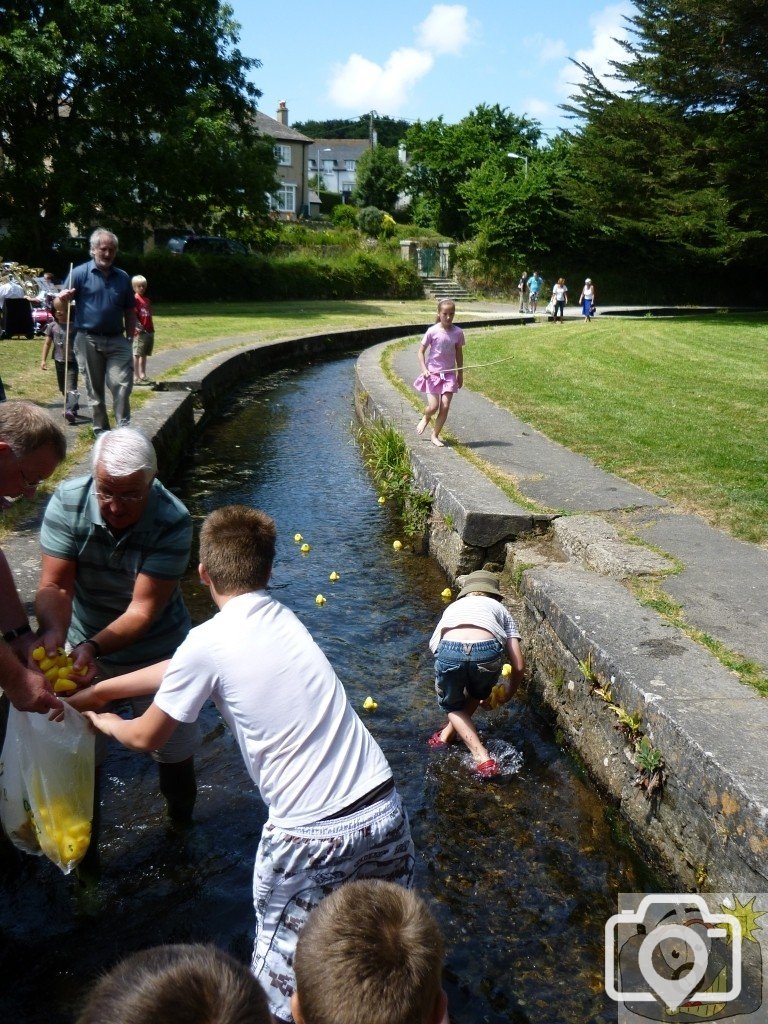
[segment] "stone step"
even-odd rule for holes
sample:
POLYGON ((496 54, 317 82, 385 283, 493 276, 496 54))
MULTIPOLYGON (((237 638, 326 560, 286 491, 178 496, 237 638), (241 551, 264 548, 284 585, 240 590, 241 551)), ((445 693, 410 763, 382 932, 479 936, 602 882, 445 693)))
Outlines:
POLYGON ((423 277, 425 292, 433 298, 471 299, 472 295, 461 285, 454 278, 443 278, 423 277))

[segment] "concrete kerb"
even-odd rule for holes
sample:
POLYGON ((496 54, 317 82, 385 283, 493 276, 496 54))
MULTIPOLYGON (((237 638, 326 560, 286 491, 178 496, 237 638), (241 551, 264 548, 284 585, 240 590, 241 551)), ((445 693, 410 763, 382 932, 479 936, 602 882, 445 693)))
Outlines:
MULTIPOLYGON (((534 695, 554 717, 599 784, 616 801, 641 845, 678 884, 688 889, 765 891, 768 881, 768 767, 761 755, 768 730, 768 703, 741 684, 714 657, 650 609, 643 608, 619 582, 569 563, 525 568, 525 550, 520 551, 520 594, 509 595, 522 624, 534 695), (666 781, 661 798, 649 803, 640 787, 640 768, 633 743, 626 742, 616 728, 617 716, 610 703, 640 717, 640 732, 664 758, 666 781), (596 677, 588 681, 578 666, 589 659, 596 677), (592 692, 597 685, 612 699, 601 699, 592 692)), ((514 504, 478 470, 449 448, 436 449, 415 440, 415 410, 387 380, 379 364, 385 344, 365 350, 357 362, 357 404, 359 416, 391 424, 402 434, 409 449, 416 485, 432 493, 434 514, 428 548, 451 577, 506 559, 499 552, 506 542, 509 553, 502 581, 510 585, 515 567, 515 547, 530 548, 531 536, 556 517, 531 512, 514 504)))

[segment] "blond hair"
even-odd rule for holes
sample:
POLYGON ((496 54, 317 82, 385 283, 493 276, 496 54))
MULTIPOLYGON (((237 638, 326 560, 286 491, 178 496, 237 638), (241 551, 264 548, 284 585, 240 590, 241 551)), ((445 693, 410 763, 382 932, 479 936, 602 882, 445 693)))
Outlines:
POLYGON ((226 595, 236 595, 262 589, 267 585, 275 555, 276 527, 272 518, 260 510, 240 505, 222 506, 208 515, 203 523, 200 534, 200 559, 218 593, 226 595))
POLYGON ((312 911, 299 936, 294 959, 297 998, 305 1024, 423 1024, 431 1018, 442 989, 443 940, 438 925, 422 899, 413 892, 378 878, 349 882, 330 894, 312 911))

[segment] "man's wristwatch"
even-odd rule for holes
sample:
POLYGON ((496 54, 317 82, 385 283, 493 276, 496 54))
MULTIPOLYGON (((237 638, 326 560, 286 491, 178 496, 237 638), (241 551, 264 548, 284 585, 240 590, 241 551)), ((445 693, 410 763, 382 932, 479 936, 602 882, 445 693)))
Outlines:
POLYGON ((2 638, 5 643, 9 644, 19 637, 32 632, 30 625, 27 623, 17 628, 7 631, 2 634, 2 638))
POLYGON ((87 639, 80 642, 73 647, 73 651, 79 647, 87 644, 92 646, 95 655, 97 659, 101 657, 101 649, 99 644, 93 639, 87 639))

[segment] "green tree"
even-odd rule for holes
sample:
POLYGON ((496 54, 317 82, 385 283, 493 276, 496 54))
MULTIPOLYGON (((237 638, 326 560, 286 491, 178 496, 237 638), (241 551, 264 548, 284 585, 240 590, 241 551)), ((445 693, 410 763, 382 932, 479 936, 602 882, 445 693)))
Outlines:
POLYGON ((621 237, 626 251, 674 262, 682 257, 710 267, 725 261, 763 258, 768 237, 768 63, 765 44, 768 31, 768 6, 755 0, 713 0, 705 5, 695 0, 674 0, 664 3, 636 0, 637 13, 630 21, 634 37, 624 44, 626 59, 614 63, 616 87, 611 90, 584 65, 585 82, 567 109, 583 122, 576 132, 575 176, 569 192, 578 208, 591 207, 605 225, 607 236, 621 237))
POLYGON ((396 148, 405 135, 410 122, 383 115, 379 115, 374 111, 354 119, 309 120, 295 123, 294 128, 313 139, 363 139, 370 138, 372 130, 375 130, 378 144, 385 147, 396 148))
POLYGON ((358 161, 356 176, 356 184, 353 194, 353 201, 360 207, 373 206, 389 212, 393 211, 404 184, 404 168, 398 157, 398 151, 380 146, 363 151, 358 161))
POLYGON ((265 193, 273 189, 275 163, 271 145, 260 138, 252 123, 258 92, 246 77, 260 62, 244 57, 237 47, 238 29, 229 7, 216 0, 154 0, 151 5, 132 0, 43 0, 0 7, 0 104, 5 113, 0 126, 0 215, 22 252, 41 254, 69 220, 85 228, 99 221, 115 227, 167 224, 229 227, 265 213, 265 193))
POLYGON ((497 104, 492 106, 480 105, 455 125, 446 124, 442 118, 412 125, 406 134, 405 143, 408 160, 407 186, 414 199, 414 207, 421 222, 453 237, 462 239, 472 232, 472 219, 461 190, 472 173, 488 162, 496 166, 509 150, 525 155, 534 153, 541 133, 537 122, 510 114, 497 104))

